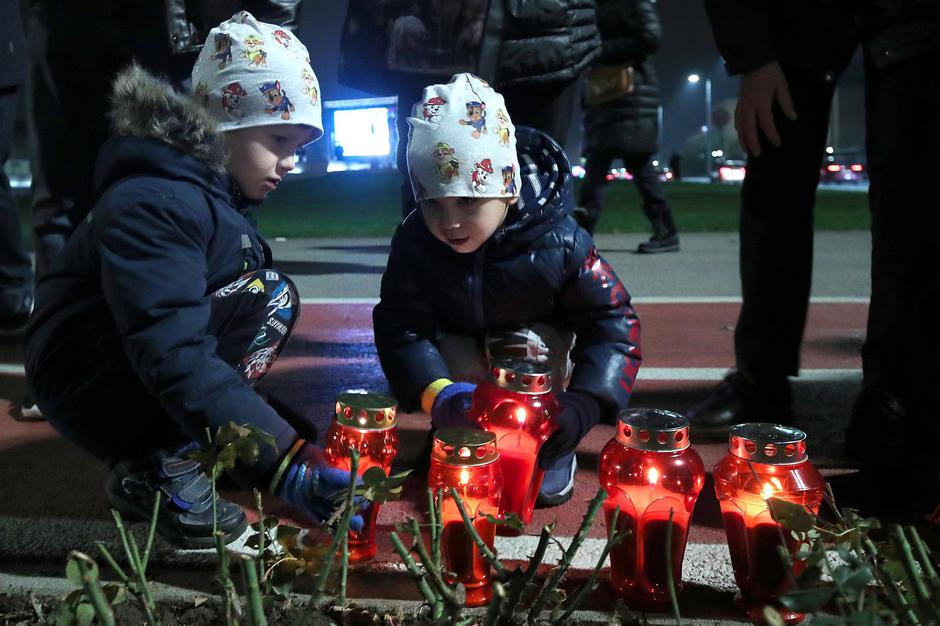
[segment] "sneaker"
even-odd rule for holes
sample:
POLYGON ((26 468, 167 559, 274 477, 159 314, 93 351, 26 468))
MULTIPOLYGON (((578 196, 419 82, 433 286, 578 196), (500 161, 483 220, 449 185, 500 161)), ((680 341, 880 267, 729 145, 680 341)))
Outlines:
POLYGON ((19 421, 41 421, 45 419, 43 414, 32 395, 31 392, 27 391, 21 403, 19 417, 19 421))
POLYGON ((538 507, 553 507, 566 503, 573 495, 574 490, 575 474, 577 467, 575 454, 573 451, 570 455, 558 460, 554 467, 545 470, 543 479, 536 502, 538 507))
MULTIPOLYGON (((111 471, 107 479, 106 492, 110 504, 128 519, 150 521, 155 493, 159 490, 163 494, 157 521, 157 530, 162 537, 181 548, 199 549, 214 546, 212 510, 212 492, 210 480, 197 461, 163 453, 159 453, 143 461, 118 463, 111 471)), ((218 517, 218 528, 223 534, 224 543, 229 543, 240 537, 247 527, 247 519, 241 507, 216 496, 216 513, 218 517)))
POLYGON ((747 422, 756 422, 791 423, 793 418, 791 394, 787 377, 759 383, 748 371, 734 370, 727 375, 713 392, 701 403, 688 411, 687 416, 692 427, 724 429, 735 424, 747 422))
POLYGON ((670 235, 655 235, 645 242, 639 244, 636 252, 650 254, 655 253, 680 251, 678 234, 674 233, 670 235))

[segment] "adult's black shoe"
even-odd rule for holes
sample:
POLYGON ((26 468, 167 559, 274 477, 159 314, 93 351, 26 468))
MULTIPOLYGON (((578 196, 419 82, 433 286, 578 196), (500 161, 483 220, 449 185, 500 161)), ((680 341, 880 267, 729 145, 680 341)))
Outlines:
MULTIPOLYGON (((137 461, 119 463, 112 468, 106 484, 107 497, 112 506, 129 519, 150 521, 156 492, 161 492, 161 502, 156 529, 163 538, 180 547, 194 549, 214 546, 212 492, 210 480, 196 461, 160 451, 151 457, 137 461)), ((233 542, 246 530, 247 518, 239 506, 217 496, 215 505, 218 530, 222 532, 225 543, 233 542)))
POLYGON ((667 252, 675 252, 680 250, 678 234, 667 234, 655 235, 645 242, 640 243, 636 252, 647 254, 667 252))
POLYGON ((731 425, 748 422, 768 422, 786 424, 793 421, 792 400, 789 382, 785 376, 776 379, 760 381, 746 371, 732 370, 705 400, 687 412, 687 416, 691 425, 698 430, 716 430, 724 431, 731 425))

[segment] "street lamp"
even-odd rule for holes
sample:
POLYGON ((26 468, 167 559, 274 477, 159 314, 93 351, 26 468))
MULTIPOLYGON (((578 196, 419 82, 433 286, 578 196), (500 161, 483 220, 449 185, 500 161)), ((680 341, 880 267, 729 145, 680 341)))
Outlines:
MULTIPOLYGON (((705 97, 705 123, 702 127, 705 142, 706 172, 707 177, 711 180, 712 162, 710 155, 711 151, 710 144, 710 136, 711 112, 712 107, 711 102, 711 82, 710 78, 704 77, 705 97)), ((686 78, 690 84, 696 84, 703 80, 699 74, 693 73, 686 78)))

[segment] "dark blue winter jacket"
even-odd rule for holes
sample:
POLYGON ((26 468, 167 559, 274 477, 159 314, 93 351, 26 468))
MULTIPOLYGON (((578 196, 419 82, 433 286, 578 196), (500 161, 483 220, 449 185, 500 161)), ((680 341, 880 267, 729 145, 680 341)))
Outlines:
POLYGON ((382 367, 401 408, 407 411, 419 409, 421 392, 433 380, 449 377, 448 370, 435 341, 440 331, 472 335, 503 326, 543 322, 577 335, 571 355, 574 369, 568 390, 589 393, 607 413, 626 408, 640 360, 639 323, 628 293, 608 263, 598 253, 589 234, 569 216, 572 205, 572 182, 567 156, 553 140, 536 130, 517 128, 517 142, 522 178, 520 202, 511 206, 505 222, 476 253, 459 254, 430 234, 418 210, 403 221, 393 237, 388 265, 382 280, 381 299, 373 313, 375 339, 382 367))
MULTIPOLYGON (((68 390, 92 370, 94 359, 125 359, 147 390, 187 436, 204 442, 206 427, 213 429, 231 422, 256 425, 274 437, 282 454, 297 437, 296 433, 230 366, 216 355, 216 338, 207 332, 211 294, 248 271, 271 266, 270 251, 235 196, 233 184, 222 168, 221 140, 217 134, 193 126, 194 117, 185 111, 171 121, 166 111, 145 111, 133 111, 147 126, 139 135, 151 135, 157 119, 164 121, 166 139, 127 135, 114 137, 103 147, 97 163, 96 187, 99 198, 89 217, 80 225, 37 288, 35 309, 26 336, 26 374, 45 391, 38 399, 41 407, 53 412, 84 411, 87 407, 71 406, 68 390), (96 346, 114 346, 114 354, 86 354, 89 336, 97 337, 96 346)), ((255 471, 267 475, 278 456, 267 445, 255 471)), ((147 107, 162 96, 141 98, 147 107)), ((86 428, 95 428, 92 414, 86 428)))

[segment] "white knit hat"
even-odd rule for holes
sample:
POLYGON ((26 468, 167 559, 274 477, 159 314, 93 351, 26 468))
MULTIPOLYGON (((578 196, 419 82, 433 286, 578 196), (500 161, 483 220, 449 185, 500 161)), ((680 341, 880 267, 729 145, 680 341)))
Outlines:
POLYGON ((408 168, 417 201, 443 197, 472 197, 505 198, 518 196, 519 166, 516 150, 515 128, 510 119, 503 97, 481 79, 471 74, 455 74, 448 83, 431 85, 424 88, 422 100, 416 103, 407 123, 411 126, 407 151, 408 168))
POLYGON ((318 80, 312 69, 307 49, 293 34, 283 27, 261 22, 245 10, 211 30, 192 71, 193 95, 212 113, 221 131, 284 123, 308 125, 311 129, 310 142, 323 136, 321 100, 318 80))

